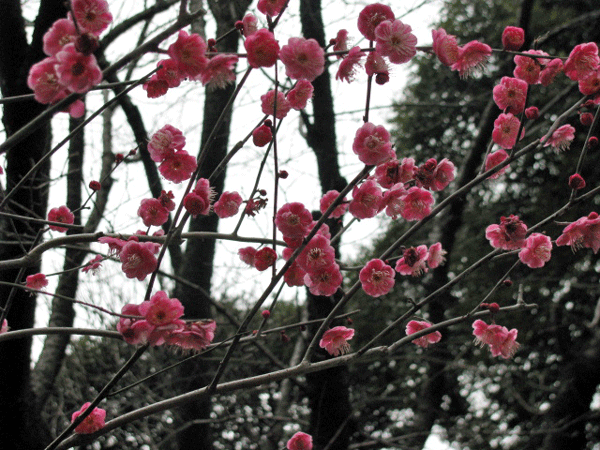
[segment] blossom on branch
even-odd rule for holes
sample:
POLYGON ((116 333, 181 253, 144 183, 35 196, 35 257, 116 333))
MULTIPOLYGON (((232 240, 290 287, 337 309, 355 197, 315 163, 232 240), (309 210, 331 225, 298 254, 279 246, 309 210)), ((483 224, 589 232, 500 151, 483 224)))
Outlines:
POLYGON ((323 335, 319 343, 320 347, 325 349, 330 355, 335 356, 346 354, 350 351, 350 345, 347 341, 352 339, 355 333, 355 330, 347 328, 343 326, 337 326, 326 331, 323 335))
MULTIPOLYGON (((429 347, 429 345, 436 343, 440 341, 442 337, 442 335, 439 331, 435 331, 424 336, 422 336, 412 341, 411 342, 420 347, 425 348, 429 347)), ((406 333, 408 337, 413 334, 428 328, 431 327, 431 323, 424 321, 419 321, 411 320, 406 327, 406 333)))
MULTIPOLYGON (((106 412, 104 409, 95 407, 92 411, 75 429, 75 433, 82 434, 90 434, 102 429, 105 425, 106 412)), ((82 414, 86 411, 91 404, 90 402, 86 402, 80 409, 72 414, 71 422, 73 422, 82 414)))
POLYGON ((373 297, 378 297, 387 294, 393 287, 395 283, 394 276, 395 274, 393 268, 380 259, 373 259, 366 264, 361 270, 359 274, 359 278, 361 282, 363 290, 369 295, 373 297))
POLYGON ((515 329, 509 330, 505 327, 494 324, 489 325, 481 320, 476 320, 473 324, 475 343, 481 346, 488 345, 493 356, 500 356, 505 359, 511 358, 517 350, 520 345, 516 341, 518 331, 515 329))

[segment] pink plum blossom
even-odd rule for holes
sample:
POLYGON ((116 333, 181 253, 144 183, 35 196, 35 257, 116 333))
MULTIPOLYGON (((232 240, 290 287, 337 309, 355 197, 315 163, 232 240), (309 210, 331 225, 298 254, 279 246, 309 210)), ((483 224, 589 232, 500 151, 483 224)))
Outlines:
POLYGON ((563 61, 559 58, 555 58, 545 65, 545 67, 540 71, 539 78, 539 83, 546 86, 550 85, 558 74, 563 71, 563 61))
POLYGON ((438 30, 432 30, 433 48, 434 53, 443 64, 450 67, 458 61, 460 52, 455 36, 447 34, 443 28, 439 28, 438 30))
POLYGON ((286 75, 295 80, 304 79, 312 81, 324 72, 325 59, 323 50, 315 39, 307 39, 300 37, 293 37, 288 40, 288 44, 283 46, 279 52, 279 56, 286 69, 286 75))
POLYGON ((43 35, 43 50, 46 55, 50 56, 54 56, 66 45, 76 40, 78 34, 73 21, 67 18, 63 18, 55 21, 50 29, 43 35))
POLYGON ((246 50, 248 63, 252 68, 269 67, 274 65, 277 59, 280 48, 272 33, 266 29, 262 28, 246 38, 244 42, 244 46, 246 50))
POLYGON ((352 147, 353 151, 358 157, 361 162, 368 165, 377 165, 395 157, 390 140, 390 134, 382 125, 376 126, 368 121, 356 131, 352 147))
POLYGON ((367 75, 371 77, 375 75, 377 84, 382 85, 389 81, 389 69, 388 65, 382 55, 381 55, 376 51, 371 51, 367 56, 365 64, 365 70, 367 75))
POLYGON ((258 21, 256 17, 251 13, 247 13, 242 20, 242 31, 243 35, 247 38, 258 30, 258 21))
POLYGON ((523 29, 518 27, 511 26, 507 26, 504 30, 502 34, 502 45, 505 50, 514 51, 518 51, 524 44, 525 38, 525 34, 523 29))
POLYGON ((40 290, 48 285, 48 281, 46 277, 43 273, 38 273, 36 274, 30 275, 26 277, 26 287, 32 289, 36 290, 40 290))
POLYGON ((528 84, 524 81, 516 78, 506 77, 502 77, 500 84, 496 85, 493 90, 493 98, 498 107, 506 112, 509 112, 513 114, 520 114, 524 109, 527 97, 528 84))
POLYGON ((197 168, 196 158, 194 156, 190 155, 184 150, 180 150, 166 157, 159 167, 159 171, 164 178, 172 182, 177 184, 189 179, 197 168))
POLYGON ((300 79, 296 84, 293 89, 287 92, 286 97, 291 107, 296 110, 301 110, 306 108, 308 101, 313 97, 314 88, 311 82, 305 79, 300 79))
POLYGON ((431 245, 428 250, 428 254, 426 262, 430 269, 434 269, 441 265, 445 262, 445 256, 447 252, 443 250, 440 242, 431 245))
POLYGON ((383 21, 375 28, 376 46, 376 51, 389 59, 389 61, 395 64, 402 64, 411 60, 416 55, 416 50, 417 38, 411 33, 412 28, 401 21, 397 19, 392 21, 388 20, 383 21))
POLYGON ((412 247, 406 249, 403 254, 403 257, 398 260, 396 264, 395 270, 402 275, 419 276, 428 271, 427 263, 428 253, 427 245, 421 245, 416 248, 412 247))
POLYGON ((184 30, 180 30, 176 41, 168 47, 168 55, 177 63, 179 71, 183 74, 189 77, 198 77, 208 64, 208 59, 205 54, 207 50, 207 45, 203 39, 196 33, 189 34, 184 30))
POLYGON ((255 253, 254 258, 254 267, 259 271, 263 271, 275 264, 277 257, 276 251, 269 247, 263 247, 255 253))
POLYGON ((109 10, 108 2, 105 0, 72 0, 71 4, 74 17, 79 27, 82 31, 91 33, 97 36, 108 27, 108 25, 112 22, 113 18, 109 10))
POLYGON ((397 183, 388 190, 384 192, 380 207, 385 207, 385 214, 395 220, 400 216, 405 205, 403 199, 407 192, 405 188, 403 183, 397 183))
MULTIPOLYGON (((48 213, 48 221, 61 223, 68 224, 74 224, 74 216, 70 209, 64 205, 59 207, 51 209, 48 213)), ((48 227, 52 230, 59 232, 66 232, 69 228, 55 225, 51 225, 48 227)))
MULTIPOLYGON (((514 77, 522 80, 531 85, 539 83, 540 74, 543 66, 551 61, 547 58, 533 58, 522 55, 516 55, 514 58, 514 62, 516 66, 513 72, 514 77)), ((549 56, 547 53, 540 50, 530 50, 523 52, 527 54, 543 56, 549 56)))
POLYGON ((182 316, 184 312, 184 308, 179 300, 175 298, 170 299, 164 291, 158 291, 147 301, 142 302, 139 306, 139 313, 151 324, 157 326, 165 325, 174 321, 182 316))
POLYGON ((302 203, 296 202, 284 204, 278 211, 275 220, 275 225, 283 235, 292 238, 302 238, 308 234, 313 220, 311 214, 302 203))
POLYGON ((169 333, 166 339, 166 344, 178 346, 183 349, 200 351, 208 347, 213 340, 216 328, 216 322, 213 320, 202 320, 191 323, 187 323, 181 328, 176 329, 169 333))
POLYGON ((589 76, 597 69, 600 64, 600 58, 597 44, 594 42, 590 42, 577 45, 574 47, 564 65, 564 72, 572 81, 579 81, 589 76))
POLYGON ((389 188, 398 183, 406 183, 413 180, 417 169, 415 166, 415 160, 412 158, 403 158, 402 162, 395 159, 393 159, 377 166, 375 173, 375 178, 380 185, 384 188, 389 188))
POLYGON ((556 239, 556 246, 562 246, 569 245, 575 251, 581 248, 591 248, 595 254, 600 250, 600 217, 596 212, 592 212, 587 216, 582 217, 576 221, 568 225, 564 228, 562 234, 556 239))
POLYGON ((104 258, 100 255, 96 255, 94 258, 86 263, 85 267, 82 268, 82 272, 87 273, 91 271, 94 276, 99 270, 101 266, 101 264, 104 258))
POLYGON ((168 59, 162 60, 157 63, 158 70, 155 75, 157 80, 161 81, 166 82, 169 88, 173 88, 178 87, 181 83, 182 79, 186 77, 186 75, 180 72, 178 63, 174 60, 169 58, 168 59))
POLYGON ((254 144, 258 147, 263 147, 269 144, 273 138, 272 129, 272 125, 268 125, 265 123, 260 126, 254 129, 252 133, 252 139, 254 144))
POLYGON ((64 46, 55 56, 56 60, 55 68, 59 83, 70 91, 77 93, 84 93, 88 91, 102 80, 102 73, 98 65, 94 55, 84 55, 76 50, 73 43, 64 46))
POLYGON ((235 216, 238 212, 243 200, 238 192, 232 192, 225 191, 221 195, 218 201, 214 205, 214 210, 218 217, 222 219, 230 217, 235 216))
POLYGON ((550 260, 551 256, 552 243, 549 237, 540 233, 532 233, 526 240, 525 244, 519 253, 519 259, 530 268, 537 268, 542 267, 550 260))
MULTIPOLYGON (((329 42, 333 42, 332 50, 335 52, 341 52, 348 51, 348 31, 345 29, 340 29, 337 34, 335 39, 333 39, 329 42)), ((344 57, 341 53, 335 56, 339 59, 341 59, 344 57)))
POLYGON ((393 287, 395 283, 394 276, 395 274, 393 268, 380 259, 373 259, 366 264, 360 271, 359 276, 363 289, 369 296, 376 297, 387 294, 393 287))
POLYGON ((489 240, 492 247, 507 250, 513 250, 522 248, 524 246, 527 232, 527 226, 520 220, 518 216, 511 215, 507 218, 502 215, 500 224, 494 224, 490 225, 486 228, 485 237, 489 240))
POLYGON ((33 65, 30 69, 27 81, 28 87, 34 91, 34 96, 35 100, 43 104, 48 104, 53 103, 65 97, 66 93, 65 88, 59 82, 55 67, 57 62, 54 57, 49 57, 33 65))
POLYGON ((376 39, 375 30, 378 25, 385 20, 394 20, 395 16, 392 10, 389 6, 378 3, 374 3, 366 6, 359 14, 357 26, 362 35, 367 39, 374 42, 376 39))
MULTIPOLYGON (((509 155, 507 153, 503 148, 489 154, 486 159, 485 166, 485 172, 495 167, 507 159, 509 155)), ((503 174, 504 174, 508 166, 504 167, 488 177, 490 179, 495 179, 499 178, 503 174)))
POLYGON ((492 134, 493 141, 500 146, 505 149, 513 148, 516 143, 518 131, 520 127, 520 120, 511 113, 502 113, 494 122, 494 128, 492 134))
POLYGON ((349 205, 349 212, 358 219, 364 219, 374 217, 379 212, 383 195, 381 191, 374 180, 367 180, 362 185, 354 187, 353 192, 353 197, 349 205))
POLYGON ((307 273, 303 281, 313 295, 322 296, 330 296, 334 294, 342 284, 343 278, 338 265, 336 263, 313 273, 307 273))
POLYGON ((312 436, 306 433, 302 432, 296 432, 292 437, 287 443, 286 446, 287 450, 313 450, 312 436))
MULTIPOLYGON (((429 347, 429 345, 436 343, 440 341, 442 337, 441 333, 438 330, 420 337, 412 341, 415 345, 425 348, 429 347)), ((430 323, 425 321, 421 321, 411 320, 406 327, 406 334, 409 336, 418 332, 426 329, 431 327, 430 323)))
POLYGON ((267 115, 276 115, 275 117, 278 119, 282 119, 286 117, 291 108, 290 102, 286 99, 284 94, 279 90, 277 92, 277 96, 275 96, 276 90, 270 90, 265 94, 261 96, 261 108, 263 113, 267 115), (275 103, 275 98, 276 100, 276 106, 275 103))
POLYGON ((346 354, 350 351, 350 345, 347 341, 352 339, 355 333, 355 330, 347 328, 343 326, 337 326, 326 331, 323 335, 319 343, 320 347, 325 349, 330 355, 335 356, 346 354))
POLYGON ((505 327, 494 324, 489 325, 481 320, 476 320, 473 324, 475 343, 481 346, 488 345, 493 356, 500 356, 505 359, 511 358, 517 350, 520 345, 516 341, 518 331, 515 329, 509 330, 505 327))
POLYGON ((360 61, 366 54, 359 49, 361 48, 357 46, 352 48, 339 64, 338 70, 335 76, 336 80, 345 81, 349 83, 353 81, 356 74, 361 65, 360 61))
POLYGON ((426 190, 415 186, 408 189, 406 194, 402 197, 403 207, 400 212, 401 216, 406 220, 410 221, 421 220, 428 216, 431 212, 431 208, 435 202, 432 193, 426 190))
POLYGON ((309 241, 296 260, 301 268, 305 271, 310 274, 316 273, 331 266, 335 263, 335 251, 331 245, 329 239, 322 235, 317 234, 309 241))
POLYGON ((182 150, 185 145, 186 141, 185 137, 181 131, 171 125, 167 124, 152 135, 147 147, 152 160, 158 163, 163 162, 168 157, 174 154, 176 150, 182 150))
MULTIPOLYGON (((106 412, 104 409, 95 407, 92 411, 74 430, 75 433, 82 434, 90 434, 102 429, 105 425, 106 412)), ((80 409, 80 410, 73 413, 70 421, 73 422, 90 407, 91 403, 86 401, 80 409)))
POLYGON ((472 41, 461 47, 459 47, 459 55, 457 60, 451 67, 452 70, 457 70, 462 79, 468 77, 482 69, 490 56, 492 52, 491 47, 478 41, 472 41))
MULTIPOLYGON (((320 211, 324 214, 331 204, 336 200, 340 193, 336 190, 330 190, 321 198, 320 203, 320 211)), ((345 197, 340 204, 333 210, 329 216, 331 218, 337 218, 341 217, 345 214, 348 209, 348 203, 345 197)))
POLYGON ((140 281, 142 281, 157 268, 157 260, 154 254, 155 247, 150 243, 141 243, 131 240, 124 245, 119 254, 119 257, 122 264, 122 270, 128 278, 136 278, 140 281))
POLYGON ((203 69, 199 76, 203 86, 207 86, 210 88, 215 88, 224 89, 227 85, 231 84, 235 81, 236 77, 234 70, 235 66, 238 61, 238 57, 236 55, 226 54, 219 54, 210 58, 204 70, 203 69))
POLYGON ((262 13, 271 17, 274 17, 278 15, 286 4, 288 0, 259 0, 257 5, 257 9, 262 13))
POLYGON ((245 263, 250 266, 254 266, 254 261, 257 250, 253 247, 246 247, 238 250, 238 255, 241 261, 245 263))
POLYGON ((137 212, 138 216, 142 218, 144 225, 148 227, 153 226, 162 226, 168 219, 169 211, 162 205, 159 199, 150 198, 152 199, 143 199, 137 212))
POLYGON ((560 152, 568 149, 571 143, 575 137, 575 128, 572 126, 567 124, 560 127, 553 132, 550 138, 548 138, 544 144, 544 147, 551 146, 556 152, 560 152))

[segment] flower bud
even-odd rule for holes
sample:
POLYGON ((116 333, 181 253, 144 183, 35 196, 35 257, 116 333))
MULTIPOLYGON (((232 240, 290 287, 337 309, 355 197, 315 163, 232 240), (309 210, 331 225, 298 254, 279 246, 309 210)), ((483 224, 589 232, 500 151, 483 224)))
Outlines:
POLYGON ((516 51, 522 47, 524 43, 524 31, 522 28, 511 26, 507 26, 504 30, 502 36, 502 45, 505 50, 516 51))
POLYGON ((536 120, 539 116, 539 110, 537 107, 533 106, 525 109, 525 114, 528 120, 536 120))
POLYGON ((101 190, 101 183, 95 180, 91 180, 89 184, 89 188, 94 191, 98 191, 101 190))
POLYGON ((271 127, 264 124, 255 129, 252 133, 252 139, 254 144, 258 147, 263 147, 267 145, 271 141, 273 136, 272 134, 271 127))
POLYGON ((503 281, 503 285, 506 287, 511 287, 513 283, 512 280, 508 279, 506 279, 503 281))
POLYGON ((580 121, 582 125, 586 126, 590 126, 593 122, 594 117, 592 113, 586 112, 580 114, 580 121))
POLYGON ((280 179, 286 179, 289 175, 287 171, 283 170, 281 170, 278 175, 280 179))
POLYGON ((587 145, 589 149, 593 149, 597 147, 598 145, 598 138, 594 136, 593 136, 588 139, 587 145))
POLYGON ((268 310, 263 310, 261 314, 264 319, 268 319, 270 316, 270 311, 268 310))
POLYGON ((585 181, 582 176, 576 173, 572 175, 571 175, 569 179, 569 183, 568 184, 571 189, 576 190, 583 189, 586 185, 585 181))

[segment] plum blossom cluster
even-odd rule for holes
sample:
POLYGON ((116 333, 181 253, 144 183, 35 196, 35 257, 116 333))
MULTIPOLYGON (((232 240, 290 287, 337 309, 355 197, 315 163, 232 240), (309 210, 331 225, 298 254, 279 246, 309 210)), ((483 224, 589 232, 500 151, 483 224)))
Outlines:
POLYGON ((209 46, 200 35, 193 33, 189 34, 184 30, 180 30, 176 41, 170 45, 167 51, 169 58, 159 61, 157 65, 158 70, 143 86, 149 98, 157 98, 166 94, 169 88, 179 87, 183 80, 201 81, 202 85, 212 89, 223 88, 235 81, 235 67, 238 61, 238 56, 231 54, 214 54, 217 50, 215 46, 209 46))
MULTIPOLYGON (((340 63, 336 76, 337 79, 351 83, 362 66, 362 60, 366 57, 364 68, 369 77, 375 76, 376 83, 383 85, 389 81, 390 69, 390 64, 402 64, 411 60, 416 54, 417 39, 412 33, 412 28, 395 17, 393 10, 389 6, 379 3, 375 3, 366 6, 359 14, 357 26, 360 33, 374 45, 368 55, 357 47, 351 48, 340 63)), ((348 51, 348 30, 340 30, 336 38, 332 40, 334 45, 334 51, 348 51)))
POLYGON ((493 356, 500 356, 505 359, 511 358, 520 346, 516 341, 518 330, 516 329, 509 330, 505 327, 494 324, 489 325, 481 320, 476 320, 473 324, 473 334, 475 337, 475 343, 482 347, 486 345, 488 346, 493 356))
POLYGON ((446 251, 442 249, 441 243, 432 244, 429 248, 424 244, 417 247, 410 247, 404 250, 403 255, 396 263, 395 269, 399 274, 407 276, 419 276, 428 272, 429 268, 434 269, 444 263, 446 251))
POLYGON ((520 261, 531 268, 539 268, 544 266, 551 258, 552 242, 549 237, 541 233, 532 233, 527 237, 527 225, 515 215, 511 215, 508 217, 501 217, 500 224, 495 224, 489 225, 486 229, 486 236, 493 248, 508 250, 515 250, 520 249, 519 256, 520 261))
MULTIPOLYGON (((106 0, 71 0, 71 11, 66 18, 58 19, 43 36, 43 50, 47 57, 30 68, 27 83, 30 89, 34 90, 34 96, 37 101, 44 104, 53 104, 73 93, 84 94, 102 80, 102 73, 93 54, 98 47, 98 37, 109 25, 113 19, 106 0)), ((68 112, 74 117, 81 117, 85 111, 82 100, 77 100, 68 107, 68 112)))
POLYGON ((156 347, 164 344, 177 346, 184 349, 195 350, 201 350, 205 348, 213 341, 217 323, 213 320, 205 320, 194 322, 186 322, 180 319, 184 313, 184 307, 178 299, 168 297, 164 291, 158 291, 150 299, 138 305, 128 304, 123 307, 121 312, 122 316, 117 325, 117 329, 127 343, 134 345, 143 344, 149 344, 156 347))
MULTIPOLYGON (((127 278, 135 278, 142 281, 150 274, 157 269, 158 262, 155 255, 159 252, 161 245, 153 242, 140 242, 137 234, 126 240, 110 237, 102 237, 98 239, 98 242, 109 245, 109 254, 117 255, 122 264, 121 269, 125 274, 127 278)), ((161 230, 154 235, 162 235, 163 231, 161 230)), ((145 234, 142 232, 138 232, 138 235, 145 234)))
POLYGON ((189 179, 197 168, 196 158, 183 149, 186 142, 185 135, 178 129, 168 124, 153 134, 148 144, 148 150, 152 160, 160 164, 159 171, 164 178, 174 183, 179 183, 189 179))

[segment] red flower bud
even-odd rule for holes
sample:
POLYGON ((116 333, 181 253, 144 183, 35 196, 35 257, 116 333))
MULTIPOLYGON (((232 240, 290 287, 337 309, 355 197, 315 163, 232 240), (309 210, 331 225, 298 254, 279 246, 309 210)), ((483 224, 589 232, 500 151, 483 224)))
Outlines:
POLYGON ((576 173, 572 175, 571 175, 569 179, 569 183, 568 184, 571 189, 576 190, 583 189, 586 185, 585 181, 582 176, 576 173))
POLYGON ((598 138, 594 136, 593 136, 588 139, 587 145, 589 149, 593 149, 597 147, 598 145, 598 138))
POLYGON ((288 176, 289 175, 287 171, 283 170, 281 170, 278 175, 279 175, 279 178, 284 179, 286 179, 288 176))
POLYGON ((101 190, 101 183, 95 180, 91 180, 89 184, 89 188, 94 191, 98 191, 101 190))
POLYGON ((539 110, 537 107, 533 106, 525 109, 525 114, 528 120, 536 120, 539 116, 539 110))
POLYGON ((580 121, 582 125, 586 126, 590 126, 593 122, 594 117, 592 113, 587 112, 585 113, 581 113, 580 116, 580 121))
POLYGON ((508 279, 505 279, 503 282, 504 286, 509 287, 511 287, 513 283, 512 280, 508 279))
POLYGON ((263 310, 261 314, 264 319, 268 319, 270 316, 270 311, 268 310, 263 310))

